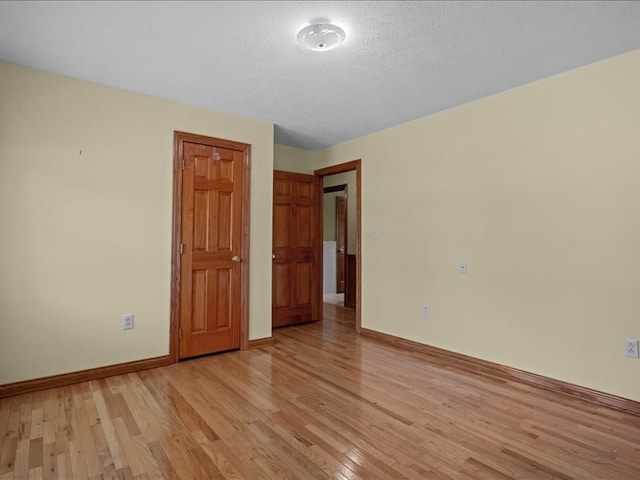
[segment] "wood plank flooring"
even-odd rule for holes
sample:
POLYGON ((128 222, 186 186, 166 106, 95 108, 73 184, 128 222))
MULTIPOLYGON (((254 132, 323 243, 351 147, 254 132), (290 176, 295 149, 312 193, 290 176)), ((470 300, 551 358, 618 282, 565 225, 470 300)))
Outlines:
POLYGON ((0 480, 35 479, 300 479, 335 480, 408 479, 576 479, 640 480, 640 418, 520 384, 476 375, 430 360, 421 354, 355 335, 353 313, 340 307, 325 304, 325 322, 275 330, 273 346, 201 358, 166 367, 0 400, 0 480))

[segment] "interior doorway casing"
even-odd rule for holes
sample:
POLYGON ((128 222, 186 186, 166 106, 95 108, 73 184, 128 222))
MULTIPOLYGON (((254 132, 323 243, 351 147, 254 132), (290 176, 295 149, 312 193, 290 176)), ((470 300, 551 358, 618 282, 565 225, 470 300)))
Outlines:
MULTIPOLYGON (((361 333, 361 263, 362 224, 361 219, 361 159, 357 159, 352 161, 320 169, 314 171, 314 175, 318 177, 321 183, 323 178, 332 175, 353 171, 356 173, 356 190, 355 194, 356 206, 356 332, 361 333)), ((322 285, 322 270, 318 268, 319 285, 322 285)), ((322 236, 322 225, 319 231, 319 235, 322 236)), ((319 238, 320 246, 323 238, 319 238)), ((322 221, 322 215, 320 215, 320 221, 322 221)), ((321 311, 321 319, 322 317, 322 310, 321 311)), ((320 306, 322 308, 322 302, 320 306)))

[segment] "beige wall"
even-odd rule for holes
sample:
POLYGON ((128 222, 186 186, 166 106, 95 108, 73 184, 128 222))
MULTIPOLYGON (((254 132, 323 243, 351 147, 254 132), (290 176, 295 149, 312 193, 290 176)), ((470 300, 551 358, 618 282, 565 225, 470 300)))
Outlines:
POLYGON ((168 354, 173 134, 174 129, 244 142, 252 145, 251 214, 250 339, 271 335, 271 206, 273 158, 273 125, 0 63, 0 273, 0 384, 168 354), (121 314, 135 312, 135 330, 122 332, 121 314))
POLYGON ((640 50, 623 55, 324 150, 314 168, 362 158, 363 238, 363 326, 640 401, 640 360, 623 357, 623 338, 640 338, 640 111, 640 50), (457 262, 468 259, 468 275, 457 274, 457 262), (422 317, 422 303, 431 303, 431 318, 422 317), (379 239, 371 239, 372 229, 379 229, 379 239))
MULTIPOLYGON (((640 238, 638 181, 640 177, 640 50, 626 54, 318 152, 308 152, 305 166, 291 165, 304 172, 362 157, 363 237, 363 326, 640 401, 640 361, 622 356, 623 338, 640 338, 639 304, 640 238), (469 273, 463 277, 455 272, 461 258, 469 261, 469 273), (431 319, 422 317, 422 303, 432 304, 431 319), (379 239, 373 240, 369 232, 379 229, 379 239)), ((0 63, 0 369, 0 383, 166 354, 168 341, 172 131, 177 129, 252 143, 251 339, 270 335, 270 287, 271 189, 274 148, 272 126, 0 63), (120 314, 136 312, 136 330, 122 333, 120 314)), ((275 167, 286 171, 296 156, 280 155, 275 167)))
POLYGON ((306 150, 279 144, 274 144, 274 169, 278 170, 306 174, 313 174, 315 168, 314 165, 318 158, 319 152, 311 151, 306 150))

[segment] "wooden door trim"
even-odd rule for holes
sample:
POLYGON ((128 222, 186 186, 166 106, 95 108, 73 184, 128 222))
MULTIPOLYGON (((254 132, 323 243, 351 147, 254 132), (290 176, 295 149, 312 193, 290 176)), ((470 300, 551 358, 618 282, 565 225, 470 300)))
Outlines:
POLYGON ((342 184, 333 186, 325 187, 324 186, 323 193, 329 193, 348 190, 347 189, 347 184, 342 184))
MULTIPOLYGON (((361 306, 362 267, 361 256, 362 230, 361 207, 362 188, 361 187, 361 158, 347 162, 320 169, 314 171, 314 175, 318 178, 318 182, 322 185, 322 179, 327 176, 352 171, 356 171, 356 190, 355 194, 356 200, 356 298, 356 332, 361 334, 361 306)), ((318 268, 318 284, 322 287, 322 270, 318 268)), ((322 222, 322 205, 320 202, 319 211, 319 221, 322 222)), ((322 246, 322 224, 319 230, 320 237, 319 240, 322 246)))
POLYGON ((182 227, 181 223, 182 207, 182 168, 183 142, 189 142, 213 145, 219 147, 242 151, 243 155, 243 171, 242 200, 244 208, 242 210, 241 284, 240 303, 240 349, 245 350, 249 347, 248 332, 249 300, 249 249, 250 205, 250 145, 243 143, 201 135, 178 131, 174 131, 173 190, 173 214, 172 237, 170 326, 169 356, 173 364, 179 362, 179 346, 181 275, 181 256, 180 251, 182 227))

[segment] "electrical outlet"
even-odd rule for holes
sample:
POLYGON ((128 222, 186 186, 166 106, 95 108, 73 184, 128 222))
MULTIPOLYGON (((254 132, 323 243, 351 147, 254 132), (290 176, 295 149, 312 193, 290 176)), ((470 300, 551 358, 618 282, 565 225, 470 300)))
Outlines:
POLYGON ((625 356, 635 358, 639 358, 639 341, 636 339, 625 339, 625 356))
POLYGON ((424 304, 423 307, 423 313, 424 317, 429 318, 430 316, 431 311, 430 304, 424 304))
POLYGON ((134 314, 132 313, 127 313, 129 314, 124 314, 122 317, 122 326, 123 330, 127 330, 135 328, 134 327, 134 314))

